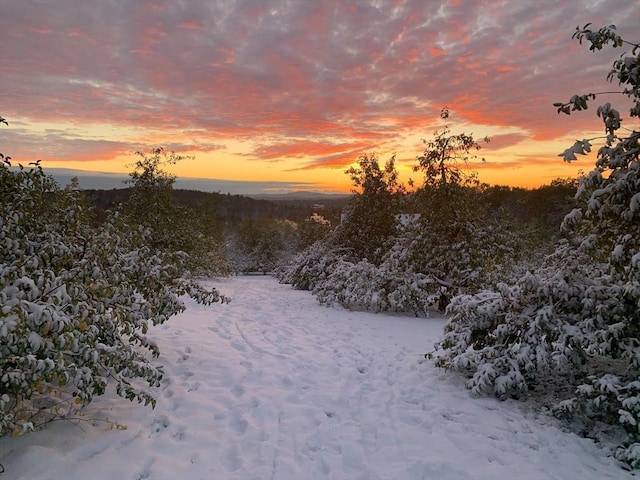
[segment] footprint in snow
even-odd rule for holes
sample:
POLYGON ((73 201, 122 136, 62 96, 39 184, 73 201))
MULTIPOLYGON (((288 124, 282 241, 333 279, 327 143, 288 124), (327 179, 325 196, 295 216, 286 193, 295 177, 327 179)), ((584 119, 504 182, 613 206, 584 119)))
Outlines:
POLYGON ((222 462, 226 469, 230 471, 236 471, 242 467, 242 461, 239 455, 237 446, 233 445, 226 450, 222 456, 222 462))
POLYGON ((166 429, 170 424, 170 420, 165 416, 163 415, 155 418, 150 426, 150 433, 149 437, 153 436, 154 434, 158 434, 166 429))
POLYGON ((229 426, 233 432, 235 432, 238 436, 242 436, 245 434, 248 427, 248 421, 242 417, 242 415, 236 412, 231 419, 229 423, 229 426))
POLYGON ((191 349, 188 345, 187 347, 185 347, 183 352, 180 355, 178 359, 178 363, 180 363, 185 361, 190 358, 191 349))
POLYGON ((173 434, 172 432, 171 438, 172 438, 177 441, 181 441, 184 440, 185 434, 185 428, 183 427, 179 427, 173 434))
POLYGON ((193 382, 188 385, 187 392, 194 392, 198 390, 200 385, 200 382, 193 382))
POLYGON ((241 397, 244 393, 245 392, 244 388, 240 385, 236 385, 231 389, 231 393, 237 398, 241 397))
POLYGON ((135 476, 135 480, 143 480, 151 477, 151 467, 154 463, 154 459, 152 458, 148 458, 144 463, 142 471, 135 476))

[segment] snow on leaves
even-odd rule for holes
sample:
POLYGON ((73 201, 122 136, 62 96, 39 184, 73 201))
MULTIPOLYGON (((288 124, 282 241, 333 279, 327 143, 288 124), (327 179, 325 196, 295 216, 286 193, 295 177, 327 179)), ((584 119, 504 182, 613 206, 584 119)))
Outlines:
POLYGON ((222 300, 216 291, 206 291, 196 284, 180 279, 184 272, 185 254, 168 251, 158 251, 149 247, 152 233, 150 229, 130 227, 115 214, 98 227, 92 224, 77 191, 72 187, 62 190, 36 165, 30 169, 11 169, 6 161, 0 165, 0 187, 3 204, 0 223, 0 434, 11 432, 17 434, 58 417, 104 393, 108 381, 114 381, 119 394, 129 399, 153 405, 155 401, 148 387, 158 386, 163 370, 151 361, 159 352, 157 346, 145 336, 149 324, 161 323, 184 308, 180 296, 189 293, 201 302, 208 303, 222 300))
MULTIPOLYGON (((437 362, 441 366, 467 372, 470 376, 468 385, 474 392, 516 396, 534 387, 542 378, 557 377, 576 388, 574 397, 560 402, 556 407, 557 413, 581 419, 588 431, 598 420, 618 426, 627 433, 627 439, 616 452, 616 457, 635 468, 640 468, 640 255, 640 163, 638 159, 640 132, 632 130, 620 135, 622 120, 618 111, 607 102, 596 110, 604 125, 605 143, 598 151, 594 169, 581 178, 576 195, 578 207, 565 217, 562 228, 568 240, 560 242, 544 265, 518 279, 510 285, 499 284, 494 291, 454 298, 448 308, 450 319, 443 339, 437 346, 437 362)), ((608 80, 618 79, 625 88, 621 93, 632 98, 631 117, 640 117, 639 73, 640 45, 630 44, 633 50, 616 61, 608 80)), ((628 43, 620 38, 612 27, 606 27, 596 32, 589 30, 588 25, 573 36, 591 43, 591 50, 600 50, 609 42, 615 47, 628 43)), ((557 103, 558 111, 566 113, 583 110, 596 94, 572 97, 567 104, 557 103)), ((577 141, 560 156, 569 162, 589 152, 592 140, 577 141)))

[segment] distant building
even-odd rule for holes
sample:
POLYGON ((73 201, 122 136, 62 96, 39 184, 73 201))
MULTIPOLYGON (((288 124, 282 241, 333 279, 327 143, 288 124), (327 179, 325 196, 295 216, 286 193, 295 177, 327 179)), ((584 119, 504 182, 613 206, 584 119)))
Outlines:
MULTIPOLYGON (((413 223, 418 221, 421 215, 417 213, 403 213, 397 214, 395 216, 396 221, 399 226, 405 227, 413 223)), ((352 211, 352 206, 347 206, 342 209, 340 217, 340 223, 342 223, 348 219, 352 211)))

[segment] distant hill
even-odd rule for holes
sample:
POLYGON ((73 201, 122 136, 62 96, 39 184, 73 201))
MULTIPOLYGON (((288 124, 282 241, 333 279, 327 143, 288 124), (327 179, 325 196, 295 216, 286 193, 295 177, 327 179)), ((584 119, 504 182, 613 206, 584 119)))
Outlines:
MULTIPOLYGON (((205 192, 229 193, 233 195, 243 195, 255 198, 273 198, 290 195, 307 198, 319 198, 325 195, 335 195, 309 191, 291 191, 305 184, 303 182, 251 181, 180 177, 176 178, 175 188, 205 192), (268 193, 272 191, 292 193, 268 193)), ((78 178, 80 189, 93 190, 122 189, 126 187, 126 182, 129 178, 129 174, 123 173, 95 172, 76 169, 48 167, 44 166, 46 173, 52 176, 57 183, 62 186, 68 185, 72 178, 78 178)), ((342 196, 346 194, 334 194, 342 196)))
POLYGON ((267 193, 251 195, 246 195, 252 198, 270 200, 274 201, 281 200, 289 201, 292 200, 308 200, 313 201, 336 200, 348 200, 351 196, 351 194, 339 193, 328 193, 313 191, 294 191, 296 192, 282 193, 267 193))

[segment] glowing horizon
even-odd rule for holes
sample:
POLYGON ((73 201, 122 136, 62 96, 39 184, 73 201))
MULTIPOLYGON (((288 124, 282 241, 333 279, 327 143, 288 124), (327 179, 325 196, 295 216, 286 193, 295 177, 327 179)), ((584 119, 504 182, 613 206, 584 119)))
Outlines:
POLYGON ((183 161, 170 170, 181 178, 209 178, 305 186, 312 190, 349 192, 351 185, 344 171, 364 153, 376 153, 382 162, 394 154, 404 182, 410 177, 419 182, 421 174, 410 171, 424 147, 421 142, 442 126, 439 109, 450 107, 452 129, 492 139, 478 154, 487 161, 472 163, 484 183, 532 188, 592 169, 594 154, 570 165, 557 156, 576 139, 602 135, 595 108, 569 117, 557 114, 552 102, 565 101, 575 93, 606 90, 606 74, 619 51, 590 52, 570 38, 576 24, 616 24, 621 35, 632 35, 640 17, 638 9, 625 0, 597 1, 483 2, 479 0, 423 1, 299 1, 267 0, 260 2, 195 0, 184 6, 163 0, 125 3, 106 0, 97 4, 68 0, 52 3, 0 0, 0 113, 10 124, 0 128, 1 151, 23 164, 40 158, 44 167, 127 173, 137 150, 148 152, 159 146, 196 159, 183 161))

